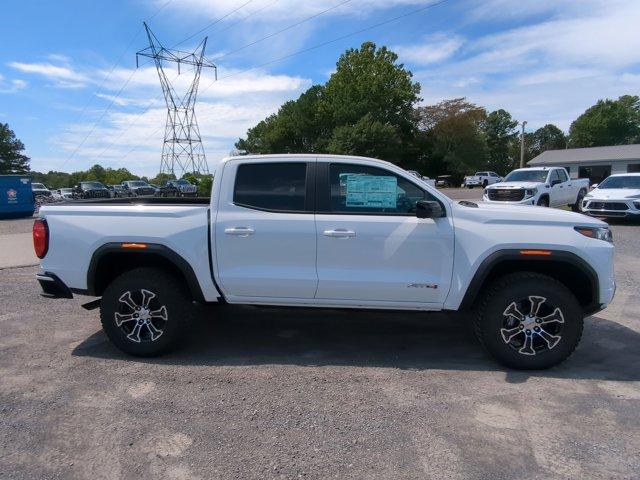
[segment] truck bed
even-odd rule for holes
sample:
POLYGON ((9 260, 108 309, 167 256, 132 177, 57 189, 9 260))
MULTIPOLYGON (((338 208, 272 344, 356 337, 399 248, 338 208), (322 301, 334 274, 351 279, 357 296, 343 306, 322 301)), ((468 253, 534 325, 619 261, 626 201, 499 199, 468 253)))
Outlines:
POLYGON ((90 199, 76 200, 63 202, 56 205, 88 205, 92 206, 99 205, 154 205, 161 206, 165 205, 169 206, 192 205, 209 205, 210 201, 210 197, 126 197, 128 198, 90 199))

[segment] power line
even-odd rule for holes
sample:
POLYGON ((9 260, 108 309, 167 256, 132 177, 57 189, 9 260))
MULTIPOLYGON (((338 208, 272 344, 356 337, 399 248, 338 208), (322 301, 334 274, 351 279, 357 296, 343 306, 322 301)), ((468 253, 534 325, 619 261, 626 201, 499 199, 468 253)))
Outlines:
POLYGON ((252 42, 242 46, 236 49, 221 55, 214 58, 214 61, 229 56, 261 42, 285 32, 322 15, 338 8, 352 1, 353 0, 345 0, 340 3, 303 19, 265 36, 252 42))
MULTIPOLYGON (((102 120, 114 104, 128 84, 137 70, 134 70, 119 90, 115 97, 112 98, 111 101, 94 124, 89 132, 76 147, 71 154, 67 157, 59 168, 62 169, 70 160, 74 158, 77 153, 87 140, 94 132, 97 126, 102 120)), ((142 26, 136 32, 116 61, 105 75, 99 85, 97 91, 102 90, 107 79, 111 76, 122 59, 142 31, 142 26)), ((162 10, 170 4, 174 0, 167 0, 161 7, 160 6, 150 18, 151 19, 155 18, 162 10)), ((94 99, 93 94, 85 105, 79 116, 83 117, 87 109, 92 103, 94 99)))
POLYGON ((249 0, 244 3, 226 14, 210 23, 206 26, 173 46, 171 49, 175 49, 178 46, 184 43, 210 28, 211 27, 216 24, 227 18, 241 9, 247 5, 253 2, 255 0, 249 0))
MULTIPOLYGON (((409 11, 391 18, 337 37, 333 39, 308 47, 268 61, 263 63, 222 77, 218 81, 220 81, 238 75, 299 55, 325 46, 356 35, 394 22, 407 17, 441 5, 450 0, 440 0, 440 1, 420 8, 409 11)), ((202 93, 212 86, 216 81, 213 81, 199 92, 202 93)), ((150 135, 145 138, 147 139, 154 135, 159 129, 158 129, 150 135)), ((123 156, 120 160, 124 159, 134 148, 123 156)))
MULTIPOLYGON (((233 73, 219 78, 218 82, 259 68, 273 64, 328 45, 376 28, 386 25, 407 17, 441 5, 450 0, 441 0, 437 2, 396 16, 386 20, 351 32, 300 50, 295 51, 283 56, 275 58, 265 62, 233 73)), ((200 93, 204 92, 213 85, 217 81, 213 81, 203 89, 200 93)))

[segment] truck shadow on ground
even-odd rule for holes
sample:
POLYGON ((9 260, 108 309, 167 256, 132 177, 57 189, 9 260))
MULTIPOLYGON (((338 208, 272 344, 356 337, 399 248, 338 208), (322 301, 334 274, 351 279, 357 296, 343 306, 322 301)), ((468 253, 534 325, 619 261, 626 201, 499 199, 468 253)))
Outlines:
POLYGON ((432 314, 397 312, 268 308, 221 306, 202 308, 198 319, 191 323, 180 347, 173 353, 161 357, 144 359, 126 356, 113 346, 101 330, 93 334, 74 349, 73 355, 112 359, 122 359, 151 364, 231 366, 274 364, 306 366, 342 366, 375 367, 419 370, 504 371, 507 375, 506 380, 515 383, 526 381, 531 376, 542 377, 631 381, 640 380, 640 334, 615 322, 592 317, 586 320, 582 342, 572 357, 562 365, 546 371, 525 372, 509 370, 497 364, 486 355, 476 340, 468 317, 460 314, 432 314))

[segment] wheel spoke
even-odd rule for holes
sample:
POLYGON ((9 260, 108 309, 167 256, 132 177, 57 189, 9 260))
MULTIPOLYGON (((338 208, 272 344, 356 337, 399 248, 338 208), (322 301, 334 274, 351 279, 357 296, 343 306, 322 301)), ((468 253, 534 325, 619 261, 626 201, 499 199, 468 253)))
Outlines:
POLYGON ((121 314, 116 312, 115 315, 115 320, 116 324, 119 328, 123 323, 128 321, 135 320, 133 314, 121 314))
POLYGON ((519 326, 511 329, 502 328, 501 330, 501 334, 503 339, 506 344, 510 343, 512 339, 522 332, 522 330, 519 326))
POLYGON ((163 330, 158 329, 154 326, 152 322, 149 321, 146 325, 149 332, 151 336, 151 340, 154 341, 162 335, 163 331, 163 330))
POLYGON ((532 336, 530 335, 525 335, 525 341, 522 347, 518 350, 520 354, 529 355, 535 355, 535 351, 532 344, 533 343, 532 336))
POLYGON ((119 301, 125 304, 131 308, 132 310, 136 310, 138 306, 133 300, 131 296, 131 292, 127 291, 119 297, 119 301))
POLYGON ((559 342, 562 338, 560 336, 556 336, 549 333, 543 329, 540 329, 540 331, 536 332, 539 337, 543 339, 546 343, 549 349, 551 349, 555 347, 559 342))
POLYGON ((539 325, 543 325, 555 322, 562 323, 564 323, 564 318, 562 313, 560 309, 556 308, 553 313, 545 317, 541 317, 539 325))
POLYGON ((159 309, 154 311, 149 312, 149 315, 153 318, 159 318, 165 321, 166 321, 168 317, 167 313, 166 308, 167 307, 163 306, 159 309))
POLYGON ((141 342, 140 334, 142 326, 143 325, 139 322, 138 322, 133 329, 130 334, 127 335, 127 338, 137 343, 141 342))
POLYGON ((532 316, 537 316, 540 308, 546 301, 546 297, 534 296, 529 296, 529 299, 531 303, 531 307, 530 314, 532 316))
POLYGON ((516 302, 512 302, 505 310, 502 315, 513 317, 520 321, 524 321, 524 315, 519 311, 517 307, 516 302))
POLYGON ((143 289, 141 291, 143 296, 142 305, 143 308, 148 308, 149 304, 149 303, 152 299, 156 297, 156 296, 153 292, 143 289))

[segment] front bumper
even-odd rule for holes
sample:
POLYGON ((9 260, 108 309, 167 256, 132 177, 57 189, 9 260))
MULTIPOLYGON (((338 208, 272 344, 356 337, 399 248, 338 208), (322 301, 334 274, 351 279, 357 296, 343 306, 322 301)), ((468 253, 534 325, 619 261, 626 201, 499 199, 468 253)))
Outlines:
POLYGON ((591 198, 583 199, 582 209, 582 213, 595 217, 608 218, 633 218, 640 219, 640 199, 625 199, 615 200, 611 199, 603 200, 591 198))
POLYGON ((38 273, 36 277, 43 291, 42 295, 49 298, 66 298, 68 299, 73 298, 73 294, 67 285, 58 277, 55 274, 48 272, 38 273))

